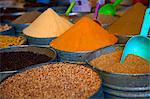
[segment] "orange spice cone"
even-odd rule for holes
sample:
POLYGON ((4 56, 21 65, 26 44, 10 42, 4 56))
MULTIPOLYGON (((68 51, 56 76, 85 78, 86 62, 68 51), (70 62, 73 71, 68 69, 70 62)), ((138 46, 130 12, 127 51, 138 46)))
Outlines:
POLYGON ((95 22, 91 19, 87 17, 84 17, 79 20, 79 21, 63 34, 61 35, 50 43, 51 46, 57 49, 65 51, 74 52, 85 51, 89 51, 96 50, 96 49, 104 47, 115 44, 117 42, 117 38, 112 34, 108 33, 106 30, 101 27, 95 22))

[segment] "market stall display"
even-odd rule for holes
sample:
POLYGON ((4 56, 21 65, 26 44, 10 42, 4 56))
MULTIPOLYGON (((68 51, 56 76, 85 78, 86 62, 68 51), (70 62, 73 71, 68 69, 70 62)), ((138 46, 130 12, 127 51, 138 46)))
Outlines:
MULTIPOLYGON (((133 1, 145 1, 139 0, 117 0, 119 1, 123 1, 116 9, 116 14, 115 16, 99 14, 96 18, 93 16, 94 8, 88 13, 82 11, 80 7, 82 4, 81 0, 75 0, 81 11, 81 13, 69 13, 67 17, 65 13, 68 6, 59 6, 56 4, 56 0, 51 0, 54 2, 49 4, 28 3, 32 5, 27 6, 27 2, 23 8, 1 8, 2 12, 1 17, 0 33, 13 29, 13 32, 0 35, 0 98, 4 99, 17 98, 21 99, 24 98, 39 98, 50 99, 48 98, 57 99, 122 99, 150 99, 150 64, 143 58, 134 54, 127 55, 124 62, 120 64, 121 57, 125 46, 128 39, 140 33, 142 23, 144 19, 144 14, 148 4, 142 5, 144 4, 138 3, 131 5, 133 1), (126 3, 128 5, 121 5, 126 3), (13 36, 9 35, 13 33, 13 36), (4 28, 1 26, 4 25, 4 28)), ((149 52, 149 44, 142 43, 137 47, 146 46, 149 52)), ((132 43, 130 49, 135 50, 137 45, 137 41, 136 44, 132 43)), ((107 1, 110 1, 114 2, 114 0, 108 0, 104 3, 111 3, 107 1)), ((146 53, 145 47, 141 49, 145 53, 146 53)), ((146 55, 149 57, 149 53, 143 55, 146 55)), ((149 26, 147 22, 145 26, 149 26)), ((147 38, 149 39, 149 34, 147 38)))

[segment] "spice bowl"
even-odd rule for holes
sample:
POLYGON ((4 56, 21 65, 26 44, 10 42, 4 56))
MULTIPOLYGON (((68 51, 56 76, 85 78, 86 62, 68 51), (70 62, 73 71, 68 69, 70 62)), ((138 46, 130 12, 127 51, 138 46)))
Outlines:
POLYGON ((28 36, 26 34, 27 40, 29 45, 49 45, 49 44, 52 40, 56 38, 57 37, 44 38, 39 38, 28 36))
MULTIPOLYGON (((32 69, 34 69, 34 71, 33 71, 35 74, 38 74, 36 73, 35 69, 38 69, 44 66, 48 66, 43 68, 47 68, 47 67, 50 67, 50 64, 54 64, 55 65, 55 64, 61 64, 59 68, 60 71, 60 68, 64 67, 64 66, 62 66, 62 64, 72 65, 71 64, 74 65, 76 67, 77 66, 78 67, 78 65, 80 66, 81 64, 76 64, 76 63, 66 63, 66 62, 48 62, 48 63, 41 63, 42 64, 32 65, 32 66, 25 68, 17 72, 17 73, 10 76, 15 76, 16 74, 21 74, 21 73, 24 73, 25 71, 30 71, 31 73, 32 69), (62 66, 62 67, 61 66, 62 66)), ((101 83, 100 86, 97 88, 97 91, 95 91, 95 93, 92 94, 92 96, 89 97, 89 99, 105 99, 103 98, 103 90, 101 85, 101 83)), ((83 68, 82 66, 84 66, 84 68, 89 68, 91 70, 97 73, 94 69, 89 66, 89 65, 82 65, 81 67, 82 67, 81 72, 83 68)), ((71 72, 72 77, 74 75, 73 72, 71 72)), ((101 77, 98 75, 99 77, 98 78, 101 80, 101 77)), ((56 73, 57 69, 55 69, 55 73, 56 73)), ((51 76, 51 75, 47 74, 47 76, 51 76)), ((76 88, 78 87, 81 87, 77 85, 76 88)), ((62 77, 67 77, 67 76, 62 76, 62 77)), ((6 80, 1 81, 0 83, 6 80)), ((70 68, 73 71, 72 69, 74 68, 70 68)), ((79 69, 80 72, 80 69, 78 68, 77 69, 79 69)), ((42 70, 39 71, 42 72, 42 70)), ((59 71, 59 73, 62 73, 59 71)), ((34 77, 34 75, 31 76, 34 77)), ((90 77, 88 78, 88 81, 90 77)), ((85 78, 86 80, 87 78, 85 78)), ((69 86, 68 84, 67 86, 69 86)), ((52 72, 52 71, 49 71, 52 72)), ((62 78, 59 78, 62 79, 62 78)), ((53 68, 54 69, 54 67, 53 68)), ((44 75, 42 77, 43 77, 44 75)), ((56 86, 58 86, 56 85, 56 86)), ((72 67, 72 66, 71 66, 72 67)), ((67 68, 68 68, 68 67, 67 68)), ((47 69, 48 70, 48 69, 47 69)), ((75 70, 75 69, 74 69, 75 70)), ((87 69, 86 69, 87 70, 87 69)), ((66 71, 67 72, 67 71, 66 71)), ((46 72, 45 72, 46 73, 46 72)), ((63 74, 62 75, 63 75, 63 74)), ((69 74, 68 74, 69 75, 69 74)), ((87 76, 87 75, 86 75, 87 76)), ((52 77, 53 78, 53 77, 52 77)), ((74 77, 73 77, 74 78, 74 77)), ((84 79, 83 79, 84 80, 84 79)), ((62 83, 63 84, 63 83, 62 83)), ((72 83, 71 83, 72 84, 72 83)), ((59 85, 60 86, 60 85, 59 85)), ((32 87, 33 88, 33 87, 32 87)), ((56 87, 57 88, 57 87, 56 87)), ((61 91, 62 91, 62 90, 61 91)), ((67 92, 68 92, 68 91, 67 92)))
POLYGON ((85 57, 91 52, 93 51, 89 51, 85 52, 87 51, 83 52, 71 52, 60 50, 53 48, 56 50, 57 54, 57 61, 60 62, 69 62, 74 63, 85 64, 85 57))
POLYGON ((98 71, 102 78, 103 83, 104 97, 107 99, 111 99, 109 98, 116 99, 129 99, 127 98, 134 99, 148 99, 150 96, 150 73, 140 74, 134 74, 116 73, 106 72, 106 71, 99 69, 95 66, 92 65, 91 62, 94 59, 102 55, 110 53, 116 50, 116 49, 124 47, 125 46, 121 44, 117 44, 112 46, 106 47, 102 49, 97 50, 89 54, 89 56, 87 56, 86 61, 90 66, 94 69, 98 71))
POLYGON ((16 24, 12 23, 12 26, 14 26, 16 32, 16 36, 20 36, 23 31, 23 29, 24 29, 30 25, 28 24, 16 24))
MULTIPOLYGON (((0 53, 4 53, 19 52, 30 52, 38 54, 44 55, 48 57, 50 58, 45 61, 46 62, 50 62, 55 61, 57 54, 56 56, 56 51, 52 48, 51 48, 48 46, 37 46, 25 45, 22 45, 18 46, 13 46, 6 48, 4 48, 0 49, 0 53)), ((16 70, 17 69, 13 70, 14 69, 8 70, 1 70, 0 73, 0 81, 4 80, 4 79, 13 74, 18 72, 26 67, 29 67, 27 66, 23 66, 25 67, 20 67, 20 68, 16 70)), ((2 66, 2 61, 0 61, 0 66, 2 66)), ((25 60, 22 61, 23 63, 27 61, 25 60)), ((32 63, 35 64, 41 64, 39 63, 32 63)), ((4 60, 7 61, 7 60, 8 59, 4 60)), ((31 61, 30 59, 29 61, 31 61)), ((42 64, 42 61, 41 62, 42 64)))
MULTIPOLYGON (((15 30, 13 26, 9 25, 7 25, 11 27, 10 28, 6 30, 0 32, 0 35, 4 35, 15 36, 15 30)), ((4 25, 3 23, 2 26, 4 25)))

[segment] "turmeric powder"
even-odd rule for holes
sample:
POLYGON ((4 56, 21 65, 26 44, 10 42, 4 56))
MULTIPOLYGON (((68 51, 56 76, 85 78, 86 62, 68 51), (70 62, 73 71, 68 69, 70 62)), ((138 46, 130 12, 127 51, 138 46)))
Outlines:
POLYGON ((57 38, 53 40, 53 41, 49 44, 56 49, 62 50, 64 51, 73 52, 88 51, 92 51, 97 49, 100 48, 111 45, 115 44, 117 42, 117 38, 112 34, 109 33, 104 29, 97 23, 91 19, 87 17, 84 17, 82 18, 68 30, 57 38))
POLYGON ((141 27, 143 20, 143 18, 146 8, 143 4, 139 3, 136 3, 136 4, 124 13, 123 16, 113 23, 108 29, 109 32, 114 34, 125 35, 136 35, 140 33, 141 27))

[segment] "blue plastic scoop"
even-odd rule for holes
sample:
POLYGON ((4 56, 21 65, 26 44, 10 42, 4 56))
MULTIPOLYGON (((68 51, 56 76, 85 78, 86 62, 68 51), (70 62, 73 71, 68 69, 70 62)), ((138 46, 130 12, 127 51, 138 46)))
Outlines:
MULTIPOLYGON (((148 34, 150 27, 150 8, 147 8, 144 18, 142 27, 140 35, 135 36, 129 39, 125 46, 122 57, 120 63, 122 63, 127 55, 129 54, 133 54, 141 57, 148 61, 150 65, 150 38, 146 36, 148 36, 148 34)), ((137 17, 139 16, 134 16, 137 17)))

